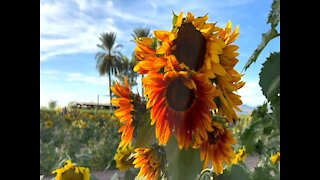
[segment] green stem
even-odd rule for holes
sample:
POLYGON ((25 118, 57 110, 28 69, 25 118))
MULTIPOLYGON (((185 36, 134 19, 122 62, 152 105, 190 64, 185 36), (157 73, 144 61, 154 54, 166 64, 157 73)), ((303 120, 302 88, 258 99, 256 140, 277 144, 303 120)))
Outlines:
POLYGON ((214 178, 214 171, 213 173, 212 169, 208 168, 205 169, 200 172, 200 175, 198 175, 197 180, 200 180, 202 176, 206 173, 209 173, 211 175, 210 179, 213 180, 214 180, 213 176, 214 178))

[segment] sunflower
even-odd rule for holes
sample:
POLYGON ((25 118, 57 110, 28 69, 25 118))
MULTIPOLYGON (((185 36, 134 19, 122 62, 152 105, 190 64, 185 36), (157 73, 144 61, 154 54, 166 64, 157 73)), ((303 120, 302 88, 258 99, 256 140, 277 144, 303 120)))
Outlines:
POLYGON ((273 164, 276 164, 280 162, 280 152, 277 152, 277 153, 271 156, 271 160, 273 164))
POLYGON ((131 154, 132 151, 133 153, 133 148, 128 144, 129 145, 119 146, 117 149, 116 155, 115 155, 114 159, 116 162, 116 167, 121 171, 123 171, 129 168, 133 167, 133 158, 129 158, 131 154))
POLYGON ((135 66, 133 70, 141 74, 145 74, 149 72, 157 72, 163 67, 166 65, 167 61, 165 58, 159 57, 156 55, 156 51, 153 49, 152 45, 154 42, 152 38, 144 37, 143 37, 136 40, 137 46, 135 49, 135 53, 137 58, 139 61, 135 66))
POLYGON ((218 91, 219 89, 219 96, 215 99, 218 106, 218 115, 226 116, 227 122, 231 122, 238 119, 237 113, 234 111, 236 110, 241 112, 241 109, 237 106, 241 106, 242 102, 240 98, 241 96, 235 93, 238 90, 243 87, 245 83, 239 80, 241 80, 241 75, 236 70, 232 69, 227 71, 227 75, 225 76, 217 76, 214 80, 214 81, 216 85, 218 91))
POLYGON ((239 149, 239 150, 236 154, 233 160, 232 159, 233 164, 237 164, 242 161, 244 161, 244 158, 245 160, 247 153, 246 155, 245 148, 244 146, 243 148, 239 149))
POLYGON ((232 137, 232 132, 224 127, 220 122, 214 121, 212 123, 213 130, 212 132, 208 132, 208 140, 205 141, 201 143, 200 148, 200 157, 203 162, 204 160, 203 168, 207 167, 210 160, 211 160, 213 167, 214 170, 216 174, 222 174, 223 172, 223 167, 224 163, 231 164, 231 160, 234 156, 235 155, 232 148, 232 144, 236 144, 236 140, 232 137))
POLYGON ((140 166, 140 170, 137 176, 140 177, 144 176, 147 180, 151 180, 158 179, 159 176, 163 174, 162 169, 164 168, 165 160, 164 151, 162 147, 155 145, 157 146, 153 146, 144 148, 138 148, 134 150, 136 154, 134 157, 135 159, 133 162, 135 168, 139 168, 140 166))
POLYGON ((57 174, 56 176, 56 180, 66 180, 70 179, 77 180, 90 180, 90 173, 88 168, 77 166, 70 161, 72 160, 67 160, 64 166, 64 167, 59 168, 53 171, 52 170, 52 174, 57 174))
POLYGON ((148 97, 147 108, 151 108, 151 126, 156 122, 156 137, 160 145, 166 144, 173 130, 175 134, 180 148, 181 150, 183 147, 187 148, 195 142, 201 139, 208 140, 207 131, 212 131, 211 121, 211 113, 210 109, 213 109, 217 107, 213 100, 217 94, 214 87, 210 81, 206 78, 205 74, 195 73, 190 73, 183 71, 178 72, 174 71, 170 71, 164 74, 150 74, 143 79, 145 89, 145 93, 148 97))
POLYGON ((122 146, 128 144, 130 144, 131 145, 134 134, 134 130, 135 128, 133 124, 133 116, 130 112, 134 111, 133 100, 133 95, 130 89, 130 87, 128 83, 128 79, 126 76, 124 86, 121 86, 117 81, 116 84, 110 89, 120 98, 116 98, 112 99, 111 103, 120 107, 119 109, 115 111, 115 115, 119 118, 122 125, 118 131, 120 133, 122 132, 120 145, 118 146, 122 146))
POLYGON ((47 120, 46 122, 45 120, 45 127, 47 128, 51 128, 53 126, 53 122, 51 120, 47 120))
POLYGON ((137 58, 140 60, 134 69, 135 71, 140 73, 157 72, 162 68, 165 67, 165 72, 174 69, 178 71, 184 69, 192 70, 196 72, 202 72, 213 78, 216 74, 221 75, 225 75, 226 71, 219 62, 219 55, 223 53, 223 48, 225 47, 225 43, 218 37, 218 33, 222 29, 214 25, 216 23, 206 23, 208 16, 198 17, 196 19, 192 13, 188 12, 185 19, 182 17, 183 13, 181 12, 177 18, 173 29, 171 32, 163 30, 158 30, 154 31, 155 36, 161 45, 153 50, 152 45, 153 41, 152 38, 145 38, 137 41, 138 45, 135 51, 137 58))
POLYGON ((239 48, 237 45, 230 44, 236 40, 239 35, 239 26, 237 26, 231 34, 232 24, 230 20, 226 26, 226 28, 219 30, 219 37, 224 43, 224 47, 221 54, 219 55, 220 63, 226 71, 226 75, 217 75, 213 81, 217 84, 217 89, 221 91, 220 96, 219 94, 219 99, 215 99, 221 103, 217 103, 219 108, 218 115, 223 115, 227 117, 228 123, 238 119, 237 115, 234 109, 241 112, 241 110, 238 106, 242 105, 242 102, 239 95, 234 93, 236 91, 243 87, 245 83, 242 81, 240 81, 242 76, 233 68, 239 60, 236 57, 240 54, 235 51, 239 48))

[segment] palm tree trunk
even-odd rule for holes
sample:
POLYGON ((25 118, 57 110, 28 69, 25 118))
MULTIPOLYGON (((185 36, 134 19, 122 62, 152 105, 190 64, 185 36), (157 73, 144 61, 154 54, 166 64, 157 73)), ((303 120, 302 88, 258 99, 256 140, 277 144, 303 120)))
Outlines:
POLYGON ((109 90, 110 104, 110 110, 112 110, 113 109, 111 101, 112 100, 112 96, 111 85, 111 74, 109 70, 108 74, 109 78, 109 90))

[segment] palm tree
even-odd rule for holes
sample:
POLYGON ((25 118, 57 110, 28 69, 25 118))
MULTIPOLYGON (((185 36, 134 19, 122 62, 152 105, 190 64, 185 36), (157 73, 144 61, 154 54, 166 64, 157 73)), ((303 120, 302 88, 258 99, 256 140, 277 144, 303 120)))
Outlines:
MULTIPOLYGON (((150 30, 149 28, 138 28, 140 27, 136 28, 133 30, 133 34, 130 35, 133 37, 133 40, 130 41, 136 42, 135 40, 141 37, 151 37, 150 30)), ((139 61, 136 58, 135 53, 133 53, 132 58, 132 62, 134 62, 135 64, 139 61)), ((143 92, 143 85, 142 88, 142 98, 144 97, 143 92)), ((145 77, 144 76, 142 73, 141 78, 145 77)))
MULTIPOLYGON (((116 75, 120 70, 120 63, 122 55, 121 54, 117 49, 118 48, 123 46, 121 44, 115 45, 116 35, 115 33, 111 32, 109 33, 102 33, 99 38, 101 42, 101 44, 97 44, 97 46, 103 50, 103 52, 98 52, 95 57, 97 61, 96 67, 101 77, 102 76, 108 73, 109 81, 109 87, 111 87, 111 75, 116 75)), ((112 109, 112 102, 111 104, 112 95, 111 88, 109 88, 110 104, 110 109, 112 109)))
POLYGON ((48 106, 50 110, 54 110, 57 106, 57 101, 51 100, 48 102, 48 106))
POLYGON ((128 81, 131 87, 137 85, 136 79, 138 75, 138 74, 133 71, 134 65, 135 67, 136 62, 132 61, 132 60, 130 61, 128 57, 124 55, 121 59, 121 73, 115 76, 123 83, 124 83, 124 80, 125 76, 128 76, 128 81))

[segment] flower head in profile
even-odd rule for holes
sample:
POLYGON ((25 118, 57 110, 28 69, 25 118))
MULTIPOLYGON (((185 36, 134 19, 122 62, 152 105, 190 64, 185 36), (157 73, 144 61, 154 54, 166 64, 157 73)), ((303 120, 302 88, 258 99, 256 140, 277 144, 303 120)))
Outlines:
POLYGON ((133 151, 133 149, 130 144, 126 144, 128 145, 119 146, 118 148, 115 156, 114 159, 116 162, 116 167, 121 171, 123 171, 129 168, 132 168, 133 166, 133 162, 134 158, 132 156, 130 159, 130 156, 133 151))
POLYGON ((140 170, 138 174, 138 177, 144 177, 148 180, 152 180, 156 179, 163 174, 162 170, 163 170, 165 162, 165 159, 163 147, 156 145, 154 146, 143 148, 138 148, 134 150, 136 154, 134 157, 135 159, 133 162, 135 168, 140 168, 140 170))
POLYGON ((278 153, 272 155, 271 158, 272 163, 275 164, 279 163, 280 161, 280 152, 276 152, 278 153))
POLYGON ((71 180, 69 179, 76 180, 90 180, 90 172, 88 168, 78 166, 72 163, 71 160, 67 160, 64 166, 53 171, 52 170, 52 174, 56 174, 56 180, 71 180))
POLYGON ((245 147, 244 147, 240 149, 239 150, 236 154, 233 160, 231 161, 235 164, 239 164, 237 163, 244 161, 244 159, 245 159, 247 155, 245 151, 245 147))
POLYGON ((119 146, 124 146, 122 145, 130 144, 131 145, 134 134, 134 131, 135 127, 133 121, 134 121, 132 113, 134 110, 133 99, 133 95, 130 89, 130 87, 128 83, 128 78, 126 77, 125 79, 124 86, 120 85, 117 81, 116 84, 110 89, 119 97, 117 98, 113 98, 111 102, 115 105, 120 107, 115 111, 115 115, 119 118, 121 125, 122 125, 118 131, 120 133, 122 133, 121 137, 121 141, 119 146))
POLYGON ((231 122, 238 119, 237 114, 235 110, 242 112, 239 107, 242 103, 240 98, 241 96, 235 93, 237 91, 244 86, 245 83, 241 80, 242 75, 237 72, 234 68, 238 61, 237 56, 240 55, 236 51, 239 47, 233 43, 239 35, 239 26, 236 27, 232 33, 232 23, 233 22, 229 21, 226 26, 219 31, 219 38, 223 41, 225 45, 222 52, 219 56, 220 62, 222 66, 226 73, 223 75, 217 75, 213 78, 214 84, 215 82, 217 88, 220 92, 219 97, 215 99, 218 106, 218 115, 226 116, 227 121, 231 122))
POLYGON ((216 108, 216 105, 213 100, 216 95, 215 87, 211 83, 204 75, 199 73, 189 74, 183 71, 178 72, 174 71, 170 71, 165 74, 150 74, 142 80, 145 87, 145 93, 148 97, 147 108, 151 108, 151 125, 156 124, 156 137, 160 145, 166 144, 173 130, 177 139, 180 149, 184 147, 187 148, 193 145, 193 143, 200 139, 208 139, 207 131, 212 131, 211 120, 212 115, 210 109, 216 108))
POLYGON ((235 155, 232 148, 232 145, 236 143, 236 141, 232 136, 232 132, 228 129, 225 128, 220 122, 214 121, 213 120, 212 127, 213 125, 213 130, 212 132, 208 132, 208 140, 203 142, 198 142, 202 144, 200 144, 200 157, 203 162, 204 160, 203 167, 205 169, 208 165, 209 161, 211 161, 214 170, 216 174, 223 174, 224 164, 225 162, 228 166, 229 165, 231 164, 231 160, 234 156, 235 155))

